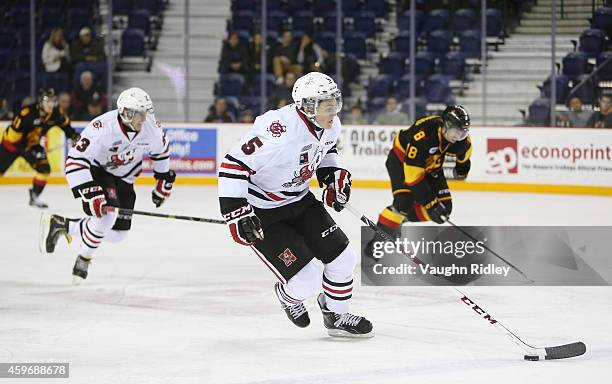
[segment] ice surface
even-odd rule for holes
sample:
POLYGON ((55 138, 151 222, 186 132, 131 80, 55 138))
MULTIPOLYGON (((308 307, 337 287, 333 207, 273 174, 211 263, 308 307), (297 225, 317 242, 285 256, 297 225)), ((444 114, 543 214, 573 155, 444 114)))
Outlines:
MULTIPOLYGON (((524 339, 540 347, 581 340, 587 344, 587 356, 564 361, 528 362, 510 341, 464 307, 444 287, 355 287, 352 311, 367 316, 375 326, 376 338, 365 340, 338 340, 327 337, 314 297, 306 302, 313 323, 304 330, 290 324, 272 292, 274 277, 248 248, 233 244, 224 226, 136 216, 128 239, 122 244, 103 244, 95 256, 87 282, 77 288, 71 285, 71 269, 79 247, 61 242, 53 255, 40 255, 37 250, 39 211, 27 207, 27 186, 1 186, 0 197, 0 362, 70 362, 70 380, 0 379, 2 383, 214 383, 522 383, 607 383, 612 361, 612 289, 608 287, 464 287, 465 292, 524 339)), ((466 225, 612 225, 612 199, 603 197, 455 192, 453 221, 466 225)), ((177 187, 172 198, 160 211, 165 212, 219 218, 215 187, 177 187)), ((390 201, 389 191, 355 189, 351 202, 373 219, 390 201)), ((81 216, 80 206, 63 186, 49 186, 43 196, 53 211, 70 216, 81 216)), ((333 214, 355 245, 359 243, 359 223, 350 213, 333 214)), ((153 210, 149 187, 137 187, 137 209, 153 210)))

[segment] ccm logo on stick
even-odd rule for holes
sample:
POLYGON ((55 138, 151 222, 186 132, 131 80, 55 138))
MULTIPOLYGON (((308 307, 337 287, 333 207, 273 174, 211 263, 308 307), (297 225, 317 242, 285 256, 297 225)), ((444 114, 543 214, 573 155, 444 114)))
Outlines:
POLYGON ((470 299, 466 296, 463 296, 461 299, 464 303, 472 308, 476 313, 480 315, 484 315, 483 318, 493 324, 497 323, 497 320, 494 319, 488 314, 480 307, 477 305, 470 299))

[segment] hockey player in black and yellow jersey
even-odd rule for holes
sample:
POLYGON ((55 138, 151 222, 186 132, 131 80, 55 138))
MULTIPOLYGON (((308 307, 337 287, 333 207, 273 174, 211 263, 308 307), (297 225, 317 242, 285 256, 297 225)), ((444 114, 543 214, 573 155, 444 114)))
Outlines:
POLYGON ((470 120, 466 110, 462 107, 453 105, 447 107, 440 116, 433 115, 419 119, 412 126, 397 133, 386 163, 386 167, 390 177, 394 202, 379 214, 378 226, 393 236, 399 236, 400 227, 404 221, 431 221, 441 224, 450 215, 452 208, 451 194, 442 168, 446 154, 456 156, 456 179, 465 179, 470 169, 470 157, 472 150, 469 134, 470 120))
POLYGON ((0 147, 0 176, 2 176, 14 161, 19 157, 23 157, 32 167, 36 171, 32 187, 29 191, 30 199, 30 205, 41 208, 48 207, 39 198, 46 184, 50 171, 50 167, 46 152, 41 143, 41 139, 50 128, 57 126, 63 130, 66 136, 74 141, 78 140, 79 134, 71 127, 70 120, 57 104, 57 99, 53 89, 39 90, 38 101, 22 108, 2 135, 0 147))

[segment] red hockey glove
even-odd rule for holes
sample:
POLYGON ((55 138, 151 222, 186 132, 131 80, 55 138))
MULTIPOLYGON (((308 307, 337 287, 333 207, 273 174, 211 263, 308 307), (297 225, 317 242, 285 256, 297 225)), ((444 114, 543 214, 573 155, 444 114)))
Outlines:
POLYGON ((176 178, 176 173, 172 170, 165 173, 154 173, 154 177, 157 181, 156 186, 152 193, 152 200, 156 207, 159 207, 170 197, 174 182, 176 178))
POLYGON ((264 235, 259 218, 255 214, 251 205, 249 203, 223 215, 229 227, 231 235, 236 242, 243 245, 251 246, 257 239, 263 239, 264 235))
POLYGON ((101 186, 97 185, 93 182, 88 182, 78 187, 78 192, 82 199, 82 204, 84 212, 89 216, 94 216, 100 218, 105 214, 104 207, 107 203, 103 190, 101 186))
POLYGON ((344 209, 344 205, 349 201, 351 189, 351 175, 347 170, 338 168, 334 172, 329 174, 329 176, 326 181, 327 186, 323 192, 323 199, 324 203, 338 212, 344 209))

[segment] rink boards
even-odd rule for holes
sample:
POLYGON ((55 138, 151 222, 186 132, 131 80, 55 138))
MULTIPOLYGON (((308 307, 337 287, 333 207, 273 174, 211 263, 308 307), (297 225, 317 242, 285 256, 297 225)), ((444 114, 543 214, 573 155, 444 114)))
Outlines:
MULTIPOLYGON (((516 127, 473 127, 471 134, 473 149, 469 182, 450 182, 451 188, 457 190, 502 191, 612 195, 612 130, 600 129, 588 129, 516 127)), ((215 124, 167 123, 163 126, 171 143, 172 168, 180 175, 176 183, 191 185, 205 185, 216 184, 216 170, 227 150, 238 141, 249 128, 249 124, 215 124)), ((352 172, 355 187, 389 187, 384 163, 397 129, 393 126, 357 126, 345 125, 341 133, 338 145, 342 163, 352 172)), ((63 167, 66 150, 63 134, 59 129, 52 129, 47 136, 46 145, 52 170, 51 184, 64 184, 63 167)), ((0 184, 30 184, 33 172, 27 163, 20 158, 0 180, 0 184)), ((143 166, 144 173, 151 172, 151 163, 145 159, 143 166)), ((153 178, 139 178, 139 183, 153 183, 153 178)), ((84 128, 85 122, 74 122, 73 126, 78 129, 84 128)), ((0 132, 9 122, 0 122, 0 132)))

